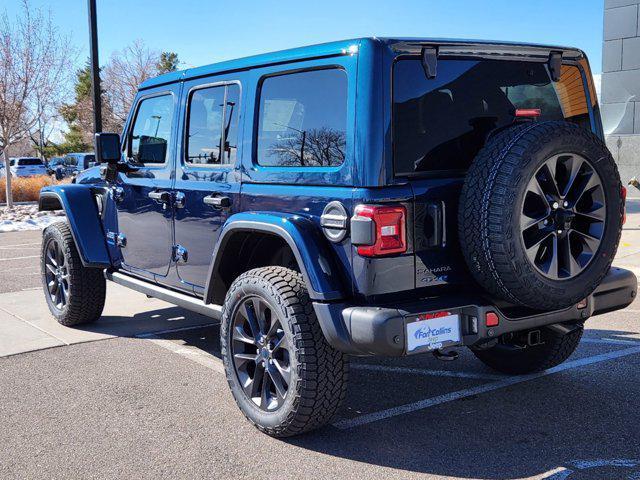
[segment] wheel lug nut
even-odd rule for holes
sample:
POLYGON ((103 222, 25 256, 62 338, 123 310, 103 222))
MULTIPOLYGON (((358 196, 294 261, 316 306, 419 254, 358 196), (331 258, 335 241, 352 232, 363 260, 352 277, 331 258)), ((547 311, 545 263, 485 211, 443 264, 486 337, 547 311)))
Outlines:
POLYGON ((569 205, 568 201, 564 201, 563 203, 563 207, 565 207, 565 208, 569 206, 569 205))
POLYGON ((558 202, 554 202, 552 205, 552 207, 554 210, 559 208, 559 204, 558 202))
POLYGON ((557 230, 558 235, 559 234, 562 234, 563 232, 563 230, 557 230))

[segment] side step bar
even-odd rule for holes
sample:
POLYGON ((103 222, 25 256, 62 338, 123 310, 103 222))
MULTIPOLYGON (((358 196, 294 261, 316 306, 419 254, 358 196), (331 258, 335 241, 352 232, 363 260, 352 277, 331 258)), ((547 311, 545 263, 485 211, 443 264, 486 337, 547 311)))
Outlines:
POLYGON ((215 319, 220 321, 222 314, 222 307, 218 305, 205 305, 203 300, 181 293, 177 292, 119 272, 111 272, 105 271, 105 275, 106 279, 136 291, 167 302, 186 309, 215 319))

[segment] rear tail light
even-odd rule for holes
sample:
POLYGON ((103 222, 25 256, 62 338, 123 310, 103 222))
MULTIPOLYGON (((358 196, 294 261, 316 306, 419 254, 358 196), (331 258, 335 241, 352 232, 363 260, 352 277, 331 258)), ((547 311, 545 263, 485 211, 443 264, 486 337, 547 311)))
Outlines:
POLYGON ((403 205, 389 206, 360 205, 355 208, 354 217, 355 221, 368 219, 372 223, 371 228, 371 237, 366 244, 361 244, 357 246, 357 253, 362 256, 368 257, 372 257, 403 253, 407 250, 406 233, 406 209, 403 205))
POLYGON ((623 203, 623 213, 622 224, 624 225, 626 222, 626 204, 627 190, 625 186, 621 186, 621 195, 623 203))

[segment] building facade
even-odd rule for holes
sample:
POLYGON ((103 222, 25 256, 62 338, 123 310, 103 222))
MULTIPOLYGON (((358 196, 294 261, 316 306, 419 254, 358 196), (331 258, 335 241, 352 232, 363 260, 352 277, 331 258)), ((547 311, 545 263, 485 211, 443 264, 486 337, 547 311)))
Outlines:
POLYGON ((604 33, 601 96, 601 107, 604 129, 607 136, 607 143, 618 164, 623 184, 633 176, 640 176, 640 0, 604 0, 604 33))

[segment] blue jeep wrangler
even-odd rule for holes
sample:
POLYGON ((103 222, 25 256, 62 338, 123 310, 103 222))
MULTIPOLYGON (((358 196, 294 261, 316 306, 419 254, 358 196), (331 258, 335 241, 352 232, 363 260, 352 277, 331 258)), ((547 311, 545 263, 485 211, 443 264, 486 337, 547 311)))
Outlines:
POLYGON ((42 284, 51 312, 61 324, 71 326, 98 320, 105 302, 105 279, 220 320, 221 350, 231 392, 246 417, 261 430, 273 436, 295 435, 329 422, 345 397, 349 355, 405 356, 431 351, 442 360, 456 358, 454 347, 468 346, 482 362, 503 373, 522 374, 550 368, 566 360, 579 344, 586 318, 630 305, 638 286, 633 273, 612 267, 624 220, 624 189, 605 143, 593 81, 584 52, 573 48, 502 43, 416 39, 367 38, 300 48, 171 73, 142 83, 122 135, 96 134, 96 158, 102 165, 79 174, 76 184, 43 188, 40 199, 41 210, 64 209, 69 221, 45 229, 42 250, 42 284))

